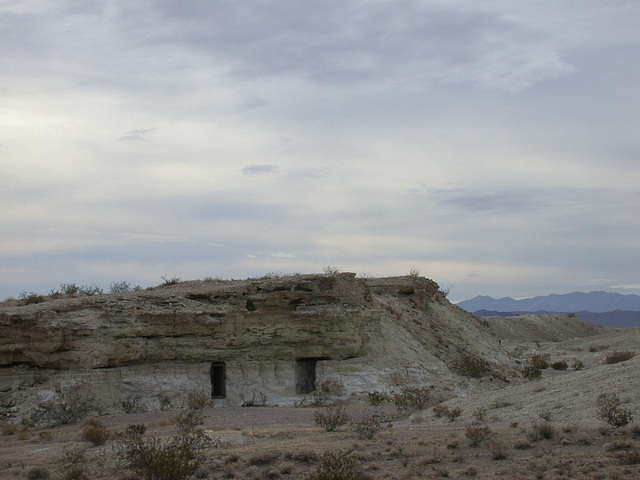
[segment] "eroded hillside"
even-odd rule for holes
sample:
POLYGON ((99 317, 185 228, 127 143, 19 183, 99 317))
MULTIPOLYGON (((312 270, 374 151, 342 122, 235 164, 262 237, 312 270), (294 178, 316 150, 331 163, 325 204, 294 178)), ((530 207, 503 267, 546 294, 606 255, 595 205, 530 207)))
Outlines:
POLYGON ((28 416, 38 412, 44 402, 59 401, 72 391, 100 400, 102 410, 115 409, 127 399, 134 399, 150 410, 180 404, 190 390, 207 391, 219 404, 236 405, 258 397, 274 404, 290 404, 317 390, 344 400, 372 390, 388 391, 406 385, 433 385, 444 397, 458 390, 474 390, 489 382, 505 382, 517 377, 512 360, 505 354, 487 323, 449 303, 434 281, 415 276, 360 280, 351 273, 328 275, 303 275, 235 281, 189 281, 148 290, 118 294, 51 299, 37 304, 17 306, 5 305, 0 310, 0 400, 7 416, 28 416), (482 360, 489 367, 480 380, 471 379, 459 366, 470 357, 482 360))

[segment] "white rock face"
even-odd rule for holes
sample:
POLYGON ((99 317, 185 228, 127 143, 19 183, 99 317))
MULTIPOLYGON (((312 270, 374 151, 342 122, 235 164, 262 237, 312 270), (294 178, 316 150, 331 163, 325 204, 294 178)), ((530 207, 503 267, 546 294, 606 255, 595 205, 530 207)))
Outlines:
POLYGON ((377 279, 358 279, 350 273, 330 275, 306 275, 238 281, 192 281, 145 291, 87 297, 50 299, 34 305, 0 307, 0 404, 6 417, 38 421, 44 405, 78 396, 92 400, 92 407, 107 411, 121 408, 123 402, 132 402, 149 410, 184 406, 188 391, 206 392, 222 405, 243 403, 292 404, 314 390, 342 399, 374 390, 389 391, 400 386, 432 384, 443 391, 461 383, 461 378, 453 372, 460 358, 473 353, 490 361, 497 378, 509 377, 508 361, 486 323, 449 303, 432 280, 412 276, 377 279))

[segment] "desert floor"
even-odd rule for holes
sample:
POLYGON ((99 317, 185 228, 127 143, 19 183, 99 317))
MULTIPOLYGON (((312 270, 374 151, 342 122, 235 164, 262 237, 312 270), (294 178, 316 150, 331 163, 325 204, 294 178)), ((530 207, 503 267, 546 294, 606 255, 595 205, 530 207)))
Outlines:
MULTIPOLYGON (((381 416, 383 428, 371 439, 361 438, 348 423, 329 433, 313 421, 316 411, 326 412, 326 406, 305 407, 281 406, 218 408, 206 408, 203 412, 204 430, 216 442, 201 457, 202 463, 193 478, 210 479, 299 479, 319 467, 322 453, 341 451, 354 458, 371 479, 451 478, 564 479, 640 479, 640 426, 633 421, 625 427, 614 428, 598 418, 596 400, 601 393, 616 393, 623 403, 621 407, 640 416, 640 355, 617 364, 605 364, 606 357, 613 352, 625 350, 638 352, 640 329, 626 330, 610 330, 601 335, 554 342, 536 342, 529 338, 503 340, 503 345, 515 362, 537 353, 547 353, 552 361, 563 359, 571 366, 578 359, 585 369, 545 370, 541 379, 507 384, 492 383, 488 380, 462 382, 456 396, 442 403, 451 410, 458 408, 461 414, 452 421, 434 414, 433 405, 421 411, 400 412, 391 401, 375 407, 363 400, 342 405, 351 416, 359 418, 375 413, 381 416), (484 427, 490 434, 476 446, 470 446, 469 432, 484 427)), ((69 464, 73 463, 90 479, 132 479, 115 447, 117 439, 96 447, 82 438, 82 423, 44 428, 19 428, 15 431, 5 430, 0 438, 0 479, 13 479, 70 478, 69 464)), ((178 410, 148 413, 105 416, 99 419, 112 432, 121 432, 130 424, 146 424, 150 435, 167 438, 175 433, 178 410)))

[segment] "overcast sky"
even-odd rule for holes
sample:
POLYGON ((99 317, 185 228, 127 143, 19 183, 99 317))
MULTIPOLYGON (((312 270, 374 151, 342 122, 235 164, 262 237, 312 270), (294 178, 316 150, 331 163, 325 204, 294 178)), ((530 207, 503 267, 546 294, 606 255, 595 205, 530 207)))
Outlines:
POLYGON ((451 291, 450 299, 463 300, 481 294, 518 297, 595 290, 640 294, 640 2, 620 0, 527 1, 437 0, 123 1, 0 0, 0 297, 16 296, 23 290, 45 293, 63 283, 103 285, 123 280, 144 286, 161 284, 161 276, 243 278, 274 272, 318 273, 326 266, 373 276, 401 275, 415 269, 451 291))

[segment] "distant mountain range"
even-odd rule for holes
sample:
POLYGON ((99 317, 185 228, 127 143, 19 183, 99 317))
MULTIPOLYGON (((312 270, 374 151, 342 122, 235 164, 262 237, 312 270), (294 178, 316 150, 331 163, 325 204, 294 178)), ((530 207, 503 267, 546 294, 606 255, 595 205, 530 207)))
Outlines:
POLYGON ((508 297, 497 299, 487 296, 478 296, 472 299, 459 302, 458 306, 479 316, 489 316, 493 315, 508 316, 529 313, 573 313, 586 320, 600 325, 617 328, 626 328, 634 326, 640 326, 640 296, 631 294, 625 295, 601 291, 588 292, 590 293, 578 292, 563 294, 553 294, 518 300, 508 297))

